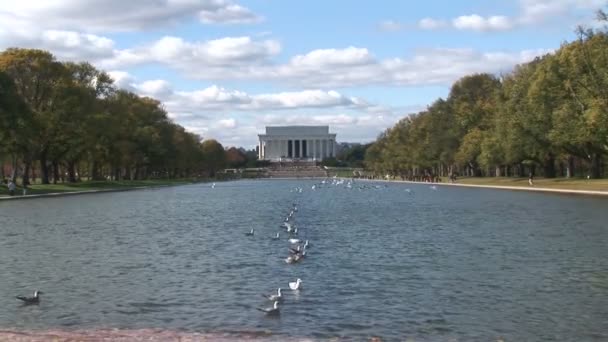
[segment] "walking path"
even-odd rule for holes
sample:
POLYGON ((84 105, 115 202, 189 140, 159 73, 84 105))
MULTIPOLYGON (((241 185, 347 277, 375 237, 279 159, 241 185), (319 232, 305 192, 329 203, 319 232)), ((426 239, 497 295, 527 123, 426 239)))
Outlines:
POLYGON ((489 185, 466 184, 456 183, 442 183, 424 182, 420 182, 397 180, 371 179, 357 179, 359 180, 380 182, 397 183, 422 184, 446 186, 465 187, 497 189, 508 190, 525 191, 546 192, 568 194, 585 195, 608 196, 608 191, 592 190, 557 189, 553 188, 547 188, 531 186, 527 187, 525 186, 511 186, 489 185))

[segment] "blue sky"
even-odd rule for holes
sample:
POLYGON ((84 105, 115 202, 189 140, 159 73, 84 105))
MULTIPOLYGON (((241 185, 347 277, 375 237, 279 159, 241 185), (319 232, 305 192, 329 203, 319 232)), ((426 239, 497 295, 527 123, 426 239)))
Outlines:
POLYGON ((341 141, 368 142, 401 118, 447 95, 451 84, 460 77, 475 72, 507 73, 515 65, 558 48, 562 42, 574 39, 574 28, 579 24, 594 25, 594 12, 607 3, 603 0, 405 1, 358 2, 342 0, 327 1, 243 0, 121 0, 57 0, 16 2, 0 0, 0 49, 14 46, 48 49, 61 60, 86 60, 109 72, 119 87, 161 100, 173 120, 206 138, 215 138, 227 146, 253 147, 265 125, 300 124, 328 124, 341 141))

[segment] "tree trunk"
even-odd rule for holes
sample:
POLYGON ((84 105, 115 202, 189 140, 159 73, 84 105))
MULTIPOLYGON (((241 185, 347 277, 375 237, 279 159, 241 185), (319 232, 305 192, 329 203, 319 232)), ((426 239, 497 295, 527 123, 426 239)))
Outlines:
POLYGON ((77 183, 75 166, 76 162, 74 161, 68 161, 67 169, 68 173, 68 182, 73 183, 77 183))
POLYGON ((92 178, 92 180, 97 181, 102 180, 99 163, 95 160, 92 163, 90 173, 90 178, 92 178))
POLYGON ((57 159, 52 161, 53 180, 53 184, 57 184, 60 175, 59 174, 59 167, 57 159))
POLYGON ((567 178, 571 178, 574 177, 575 173, 575 161, 573 156, 569 156, 567 160, 567 164, 566 175, 567 178))
POLYGON ((22 179, 22 184, 25 186, 30 185, 30 176, 31 162, 30 158, 27 158, 24 164, 22 179))
POLYGON ((124 179, 129 180, 131 180, 131 168, 132 167, 128 166, 126 167, 125 168, 124 179))
POLYGON ((556 176, 555 159, 554 154, 550 153, 545 157, 544 162, 543 169, 544 173, 544 177, 549 178, 555 178, 556 176))
POLYGON ((601 176, 601 154, 597 153, 592 154, 591 163, 590 177, 594 179, 599 179, 601 176))
POLYGON ((133 175, 133 179, 135 180, 139 180, 141 177, 140 173, 141 171, 140 165, 138 164, 136 164, 135 169, 133 175))
POLYGON ((47 162, 48 162, 47 157, 47 153, 49 153, 45 150, 40 153, 40 159, 39 157, 40 164, 41 180, 42 184, 50 184, 49 179, 49 168, 47 162))

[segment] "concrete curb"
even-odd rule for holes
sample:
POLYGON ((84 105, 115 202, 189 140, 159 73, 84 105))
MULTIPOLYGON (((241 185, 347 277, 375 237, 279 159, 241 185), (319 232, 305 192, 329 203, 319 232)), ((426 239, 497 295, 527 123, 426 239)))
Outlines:
POLYGON ((47 198, 61 197, 81 195, 89 194, 104 193, 121 192, 138 190, 151 189, 179 186, 195 184, 197 183, 190 183, 188 184, 162 185, 148 186, 144 186, 129 188, 110 189, 90 190, 64 192, 50 193, 29 195, 7 196, 0 197, 0 201, 21 200, 47 198))
POLYGON ((371 179, 357 179, 357 181, 383 182, 390 183, 424 184, 432 185, 462 187, 481 188, 491 189, 508 190, 522 191, 543 192, 566 194, 601 196, 608 196, 608 191, 590 190, 557 189, 549 188, 526 187, 512 186, 486 185, 451 183, 418 182, 411 181, 393 180, 371 179))

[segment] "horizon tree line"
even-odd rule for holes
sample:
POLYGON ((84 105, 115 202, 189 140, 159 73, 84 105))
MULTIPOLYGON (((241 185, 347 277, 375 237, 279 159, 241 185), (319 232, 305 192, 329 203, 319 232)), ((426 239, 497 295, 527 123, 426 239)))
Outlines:
MULTIPOLYGON (((376 174, 413 179, 431 176, 463 175, 470 176, 517 176, 540 175, 548 178, 571 177, 601 178, 606 176, 606 156, 608 152, 608 31, 604 28, 598 30, 578 28, 576 40, 565 43, 556 51, 515 67, 513 71, 500 77, 485 73, 465 76, 453 84, 447 98, 437 100, 421 112, 409 115, 387 130, 365 151, 365 167, 376 174)), ((607 15, 599 10, 598 18, 607 23, 607 15)))
POLYGON ((84 178, 92 180, 136 180, 152 178, 174 178, 212 176, 226 165, 226 152, 221 144, 213 139, 205 140, 172 121, 161 103, 156 99, 139 96, 129 91, 118 89, 109 75, 86 62, 59 62, 50 52, 36 49, 9 48, 0 53, 0 177, 15 181, 18 176, 25 185, 30 184, 34 175, 44 184, 61 181, 76 182, 84 178))

